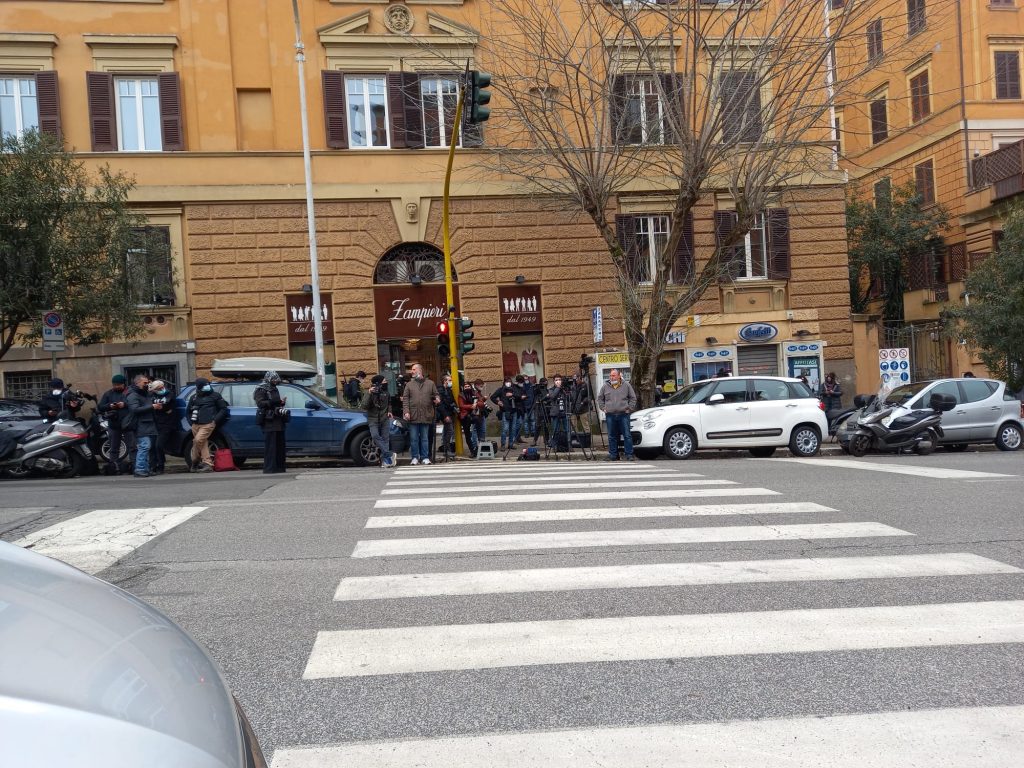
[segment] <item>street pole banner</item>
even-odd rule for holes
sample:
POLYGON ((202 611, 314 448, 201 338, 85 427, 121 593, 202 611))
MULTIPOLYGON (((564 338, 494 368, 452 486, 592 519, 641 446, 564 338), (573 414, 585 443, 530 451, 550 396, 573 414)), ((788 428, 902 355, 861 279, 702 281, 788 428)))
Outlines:
POLYGON ((881 380, 880 392, 886 394, 896 387, 910 382, 910 348, 889 348, 879 350, 879 365, 881 380))

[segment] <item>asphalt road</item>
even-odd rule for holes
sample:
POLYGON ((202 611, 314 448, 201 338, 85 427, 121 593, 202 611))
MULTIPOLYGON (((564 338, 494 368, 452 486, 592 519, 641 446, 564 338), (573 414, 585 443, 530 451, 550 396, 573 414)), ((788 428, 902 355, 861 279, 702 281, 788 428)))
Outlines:
POLYGON ((778 765, 794 749, 786 728, 795 729, 804 756, 825 744, 839 766, 858 756, 842 739, 868 740, 898 733, 894 765, 912 765, 900 750, 937 750, 943 736, 953 741, 950 765, 1002 765, 999 759, 975 763, 963 750, 990 751, 994 734, 1020 733, 1024 667, 1020 617, 1024 604, 1024 453, 973 452, 925 457, 826 457, 804 461, 732 457, 611 464, 466 462, 451 468, 311 469, 268 478, 257 472, 0 483, 0 537, 13 542, 100 510, 188 509, 186 516, 97 573, 164 610, 210 650, 248 713, 274 768, 339 765, 602 765, 741 765, 724 754, 738 742, 757 744, 757 765, 778 765), (659 757, 650 751, 678 739, 696 749, 659 757), (355 578, 447 573, 410 580, 355 578))

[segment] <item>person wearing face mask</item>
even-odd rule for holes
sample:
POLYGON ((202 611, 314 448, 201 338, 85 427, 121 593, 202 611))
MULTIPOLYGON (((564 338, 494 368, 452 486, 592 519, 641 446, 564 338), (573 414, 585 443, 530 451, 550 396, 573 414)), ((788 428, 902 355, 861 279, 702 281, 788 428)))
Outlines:
MULTIPOLYGON (((561 451, 570 451, 570 426, 569 421, 571 410, 571 396, 561 375, 556 374, 553 378, 553 385, 548 391, 545 398, 551 427, 550 443, 556 452, 561 451)), ((545 436, 545 446, 548 447, 548 437, 545 436)))
POLYGON ((501 428, 500 435, 500 448, 504 450, 511 449, 519 427, 519 395, 521 394, 513 384, 511 376, 506 376, 503 384, 492 393, 490 399, 498 408, 501 428))
POLYGON ((471 456, 476 456, 478 443, 475 425, 477 411, 483 407, 472 384, 466 382, 458 399, 458 410, 465 444, 471 456))
POLYGON ((453 381, 451 375, 445 374, 442 380, 442 386, 440 390, 440 402, 437 408, 437 419, 442 425, 442 435, 441 442, 443 454, 446 462, 454 458, 452 450, 455 429, 458 418, 459 408, 453 388, 453 381))
POLYGON ((140 374, 134 377, 132 386, 126 398, 127 406, 136 435, 137 445, 134 467, 134 476, 140 478, 150 477, 150 453, 154 440, 158 434, 154 414, 162 409, 162 405, 156 405, 149 391, 149 380, 146 375, 140 374))
POLYGON ((278 386, 282 379, 276 371, 266 371, 262 383, 256 388, 253 396, 257 407, 257 422, 263 431, 265 441, 263 474, 285 473, 285 461, 286 444, 285 435, 288 413, 285 409, 286 398, 280 396, 278 386))
POLYGON ((196 391, 189 401, 187 411, 193 438, 190 461, 193 472, 205 472, 213 470, 213 460, 209 448, 208 441, 217 426, 227 421, 229 414, 227 403, 219 393, 214 391, 209 380, 198 376, 195 381, 196 391))
POLYGON ((38 405, 41 418, 48 421, 54 421, 60 418, 74 419, 83 404, 65 385, 63 379, 55 378, 49 382, 50 392, 42 397, 38 405))
POLYGON ((125 376, 116 373, 111 380, 112 387, 102 395, 97 408, 101 415, 107 421, 107 433, 109 444, 109 453, 105 471, 109 474, 120 474, 124 471, 119 461, 122 442, 130 458, 136 448, 135 430, 131 428, 130 416, 127 410, 127 384, 125 376))
POLYGON ((417 363, 412 366, 412 379, 406 384, 402 399, 404 417, 409 424, 411 448, 411 465, 430 464, 428 435, 435 422, 435 408, 441 401, 436 385, 429 379, 425 377, 422 365, 417 363))
POLYGON ((157 433, 150 452, 150 474, 159 475, 164 473, 167 452, 170 446, 170 442, 177 431, 175 403, 173 389, 165 382, 158 379, 149 384, 149 392, 152 397, 155 410, 153 416, 157 433))

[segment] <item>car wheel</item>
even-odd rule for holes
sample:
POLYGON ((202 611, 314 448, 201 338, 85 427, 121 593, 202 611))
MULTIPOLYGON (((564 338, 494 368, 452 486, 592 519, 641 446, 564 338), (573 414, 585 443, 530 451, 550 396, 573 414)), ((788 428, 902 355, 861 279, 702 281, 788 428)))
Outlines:
POLYGON ((1001 426, 995 440, 995 444, 1000 450, 1007 451, 1015 451, 1020 448, 1022 440, 1022 434, 1020 429, 1016 424, 1010 423, 1006 423, 1001 426))
POLYGON ((954 453, 963 452, 967 450, 969 446, 967 443, 957 443, 955 444, 951 444, 943 445, 942 447, 944 451, 950 452, 954 453))
POLYGON ((772 446, 765 447, 757 447, 749 449, 750 454, 757 458, 767 458, 772 456, 776 452, 776 447, 772 446))
POLYGON ((855 457, 862 457, 867 453, 871 446, 871 438, 866 435, 858 435, 852 437, 849 443, 848 450, 849 454, 855 457))
POLYGON ((664 451, 666 455, 673 459, 680 460, 688 459, 692 456, 696 448, 696 441, 692 432, 687 427, 677 427, 670 430, 666 435, 664 439, 664 451))
POLYGON ((936 445, 936 436, 932 433, 927 431, 917 435, 915 439, 919 441, 914 445, 914 451, 917 455, 924 456, 930 455, 934 452, 936 445))
POLYGON ((801 425, 794 429, 789 445, 789 450, 794 456, 803 457, 808 457, 816 455, 819 451, 821 446, 821 437, 818 431, 815 427, 808 425, 801 425))
POLYGON ((369 431, 363 431, 356 435, 351 444, 350 455, 352 459, 357 466, 368 466, 380 463, 380 452, 379 448, 373 440, 369 431))

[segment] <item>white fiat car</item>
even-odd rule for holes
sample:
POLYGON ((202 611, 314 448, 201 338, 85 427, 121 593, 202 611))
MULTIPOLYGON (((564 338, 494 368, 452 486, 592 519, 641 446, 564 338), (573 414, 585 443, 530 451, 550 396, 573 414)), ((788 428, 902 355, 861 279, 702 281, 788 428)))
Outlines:
POLYGON ((754 457, 769 457, 780 447, 787 447, 795 456, 806 457, 818 454, 823 436, 828 434, 827 420, 822 403, 799 379, 762 376, 720 378, 696 382, 686 386, 658 406, 633 413, 630 418, 631 433, 635 449, 641 455, 662 452, 672 459, 687 459, 698 449, 748 449, 754 457))

